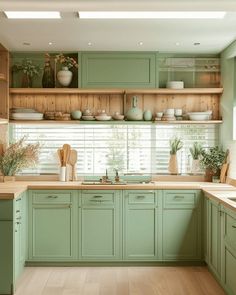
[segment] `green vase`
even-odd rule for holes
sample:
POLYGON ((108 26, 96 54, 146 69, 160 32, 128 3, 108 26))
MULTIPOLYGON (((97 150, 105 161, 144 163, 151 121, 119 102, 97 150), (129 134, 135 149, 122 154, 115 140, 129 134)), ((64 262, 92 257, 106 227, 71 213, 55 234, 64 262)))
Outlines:
POLYGON ((54 88, 55 86, 54 72, 50 64, 50 62, 46 61, 48 62, 45 62, 44 70, 42 80, 42 84, 43 88, 54 88))
POLYGON ((128 110, 128 113, 127 111, 126 116, 127 120, 134 121, 138 121, 143 120, 143 111, 137 107, 138 99, 135 95, 132 99, 132 108, 128 110))

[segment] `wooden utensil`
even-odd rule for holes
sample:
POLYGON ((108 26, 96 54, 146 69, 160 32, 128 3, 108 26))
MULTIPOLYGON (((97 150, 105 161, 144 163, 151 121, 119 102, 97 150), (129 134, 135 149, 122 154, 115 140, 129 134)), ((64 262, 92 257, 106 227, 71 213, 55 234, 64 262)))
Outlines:
POLYGON ((57 152, 59 159, 61 167, 63 164, 63 150, 62 149, 58 149, 57 152))
POLYGON ((67 162, 68 163, 70 155, 71 150, 71 146, 68 144, 64 144, 63 147, 63 154, 64 152, 63 161, 63 166, 66 166, 67 162))
POLYGON ((220 176, 220 181, 221 183, 225 183, 226 182, 226 178, 229 166, 229 159, 230 161, 229 154, 229 150, 227 150, 226 153, 225 162, 222 166, 220 176))
POLYGON ((77 162, 77 151, 75 150, 71 150, 69 159, 69 163, 72 167, 72 181, 75 181, 76 179, 76 175, 75 166, 77 162))

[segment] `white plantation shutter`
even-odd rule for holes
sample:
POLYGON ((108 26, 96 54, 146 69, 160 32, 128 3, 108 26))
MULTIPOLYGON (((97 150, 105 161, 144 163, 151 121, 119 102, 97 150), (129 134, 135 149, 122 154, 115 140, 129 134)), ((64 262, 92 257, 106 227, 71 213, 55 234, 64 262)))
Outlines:
POLYGON ((167 124, 163 125, 153 124, 132 124, 126 123, 117 125, 101 124, 36 124, 11 124, 11 139, 15 141, 27 135, 27 141, 32 143, 41 142, 41 151, 39 164, 36 167, 23 170, 21 174, 53 174, 58 173, 58 166, 57 149, 65 143, 70 144, 78 153, 78 159, 77 170, 78 174, 87 175, 93 175, 104 174, 107 167, 110 172, 117 168, 120 172, 127 173, 168 173, 169 147, 169 140, 175 136, 180 137, 184 144, 183 149, 178 154, 180 172, 184 173, 188 172, 189 161, 189 147, 196 141, 201 142, 204 147, 208 148, 218 144, 218 127, 212 124, 186 125, 167 124))

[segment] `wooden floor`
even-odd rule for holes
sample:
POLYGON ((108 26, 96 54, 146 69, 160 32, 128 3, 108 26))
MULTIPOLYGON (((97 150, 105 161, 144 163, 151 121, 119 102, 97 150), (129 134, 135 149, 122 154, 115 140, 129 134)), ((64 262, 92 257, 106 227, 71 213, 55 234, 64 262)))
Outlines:
POLYGON ((165 267, 161 266, 155 267, 138 267, 133 267, 27 267, 19 281, 15 295, 107 295, 155 295, 220 295, 225 294, 213 277, 205 267, 165 267))

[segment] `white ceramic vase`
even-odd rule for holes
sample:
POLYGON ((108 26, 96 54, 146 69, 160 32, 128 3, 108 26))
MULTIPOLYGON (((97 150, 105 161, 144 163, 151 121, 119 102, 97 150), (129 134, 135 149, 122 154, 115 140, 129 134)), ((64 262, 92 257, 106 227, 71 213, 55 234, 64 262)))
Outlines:
POLYGON ((69 86, 72 80, 72 75, 73 75, 71 71, 67 68, 69 67, 62 67, 62 71, 61 69, 57 74, 57 78, 60 84, 65 87, 69 86))
POLYGON ((174 175, 178 174, 178 166, 177 155, 175 154, 171 154, 169 159, 169 163, 168 170, 170 174, 174 174, 174 175))

